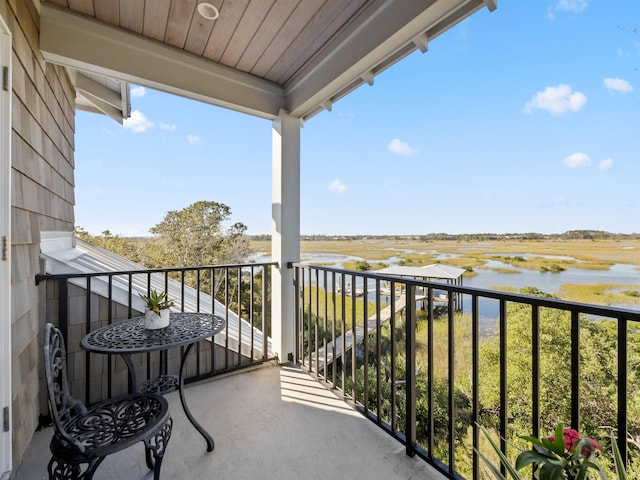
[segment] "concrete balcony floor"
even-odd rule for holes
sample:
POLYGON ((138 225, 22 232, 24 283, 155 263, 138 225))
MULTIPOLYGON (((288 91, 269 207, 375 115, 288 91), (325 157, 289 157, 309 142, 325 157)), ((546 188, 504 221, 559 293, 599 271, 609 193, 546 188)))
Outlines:
MULTIPOLYGON (((270 363, 257 369, 187 386, 185 394, 193 416, 213 435, 216 450, 207 453, 204 440, 190 423, 183 412, 177 391, 167 395, 174 421, 173 432, 163 461, 161 478, 194 479, 214 478, 222 480, 272 479, 285 480, 342 478, 374 480, 443 479, 442 475, 419 458, 406 456, 402 445, 299 369, 270 363)), ((122 452, 109 456, 97 470, 94 479, 153 479, 153 474, 145 467, 143 447, 141 443, 122 452)), ((35 433, 30 446, 12 477, 16 480, 46 479, 52 428, 35 433)))

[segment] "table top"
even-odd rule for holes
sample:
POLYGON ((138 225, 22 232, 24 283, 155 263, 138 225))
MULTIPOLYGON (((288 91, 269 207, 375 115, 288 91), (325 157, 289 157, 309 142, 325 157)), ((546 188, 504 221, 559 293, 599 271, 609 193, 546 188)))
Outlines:
POLYGON ((117 354, 126 353, 138 353, 171 348, 190 344, 213 336, 218 333, 224 328, 225 322, 224 318, 218 315, 206 313, 170 312, 170 324, 165 328, 153 330, 146 329, 144 316, 129 319, 111 324, 96 330, 83 337, 80 344, 81 348, 89 352, 117 354))

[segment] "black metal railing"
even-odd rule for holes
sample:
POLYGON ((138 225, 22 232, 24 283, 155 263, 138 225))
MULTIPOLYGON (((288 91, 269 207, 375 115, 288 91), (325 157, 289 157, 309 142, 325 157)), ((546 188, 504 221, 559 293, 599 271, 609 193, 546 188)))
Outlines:
MULTIPOLYGON (((628 412, 640 401, 636 387, 630 389, 629 380, 640 378, 640 366, 629 361, 640 356, 640 311, 561 301, 532 288, 516 294, 382 275, 294 263, 295 312, 295 361, 406 446, 407 455, 418 454, 450 478, 480 478, 479 452, 491 458, 491 453, 481 441, 480 424, 493 433, 501 448, 512 460, 515 455, 514 440, 523 435, 545 436, 559 422, 606 441, 613 429, 623 458, 629 458, 628 435, 640 435, 640 420, 628 412), (606 425, 594 424, 596 404, 602 410, 603 401, 610 412, 606 425), (599 375, 611 382, 607 388, 597 389, 599 375)), ((523 441, 519 448, 530 447, 523 441)))
MULTIPOLYGON (((226 319, 225 329, 211 341, 200 342, 190 352, 186 364, 185 383, 192 382, 272 359, 271 342, 271 268, 275 263, 246 264, 87 273, 36 275, 36 284, 40 286, 43 320, 57 325, 63 333, 67 346, 70 367, 69 372, 72 394, 88 403, 93 403, 130 389, 126 364, 118 357, 90 354, 81 350, 79 344, 83 335, 110 323, 143 314, 144 304, 138 293, 147 294, 153 289, 165 291, 177 310, 184 312, 199 312, 216 313, 226 319)), ((157 353, 140 354, 135 368, 145 371, 148 377, 160 374, 176 374, 179 369, 182 351, 157 353)))

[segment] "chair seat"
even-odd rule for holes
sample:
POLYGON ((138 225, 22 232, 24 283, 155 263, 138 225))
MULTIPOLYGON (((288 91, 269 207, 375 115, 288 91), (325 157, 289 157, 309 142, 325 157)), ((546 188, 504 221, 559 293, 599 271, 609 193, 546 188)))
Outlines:
POLYGON ((65 446, 63 441, 54 435, 51 445, 51 452, 68 457, 74 457, 78 454, 86 458, 102 457, 128 447, 138 442, 143 438, 154 433, 158 425, 166 422, 169 418, 169 409, 167 400, 157 395, 141 393, 118 397, 93 405, 86 412, 71 419, 65 426, 66 433, 73 438, 75 446, 65 446))

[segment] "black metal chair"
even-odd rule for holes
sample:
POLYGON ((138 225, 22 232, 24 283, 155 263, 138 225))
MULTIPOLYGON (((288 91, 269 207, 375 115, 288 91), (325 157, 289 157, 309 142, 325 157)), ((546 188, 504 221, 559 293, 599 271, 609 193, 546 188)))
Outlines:
POLYGON ((49 322, 45 328, 44 353, 45 369, 48 391, 49 408, 55 430, 50 446, 52 457, 48 465, 49 479, 92 479, 96 470, 106 456, 126 448, 140 441, 144 442, 146 465, 154 471, 154 479, 159 480, 161 465, 166 448, 171 436, 172 424, 167 401, 162 396, 150 393, 140 393, 121 396, 86 407, 82 402, 71 397, 68 386, 66 364, 66 351, 61 331, 49 322), (86 469, 82 471, 82 464, 87 464, 86 469))

